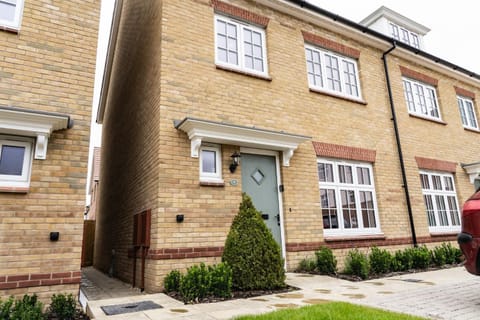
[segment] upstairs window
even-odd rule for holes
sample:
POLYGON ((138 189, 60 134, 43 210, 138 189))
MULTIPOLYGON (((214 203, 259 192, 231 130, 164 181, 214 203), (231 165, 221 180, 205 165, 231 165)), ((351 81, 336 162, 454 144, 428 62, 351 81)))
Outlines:
POLYGON ((332 52, 323 50, 307 44, 305 48, 308 79, 310 88, 356 99, 360 99, 361 97, 359 82, 357 62, 356 60, 342 56, 332 52))
POLYGON ((473 101, 470 99, 465 97, 457 96, 457 100, 460 114, 463 126, 466 128, 477 130, 479 129, 474 107, 473 101))
POLYGON ((356 235, 376 233, 380 232, 378 217, 378 211, 376 203, 375 188, 373 182, 373 176, 371 164, 328 160, 324 159, 319 159, 317 163, 319 180, 320 198, 324 232, 325 236, 346 235, 356 235))
POLYGON ((216 64, 230 68, 251 73, 267 76, 266 46, 265 41, 265 30, 249 24, 222 16, 215 16, 215 38, 216 64))
POLYGON ((453 175, 448 173, 421 171, 420 176, 421 184, 428 222, 430 232, 456 232, 460 230, 461 221, 460 223, 459 208, 454 183, 453 175))
POLYGON ((420 48, 419 38, 417 34, 397 25, 393 23, 390 23, 390 28, 391 36, 395 39, 407 44, 416 48, 420 48))
POLYGON ((4 26, 4 27, 16 30, 20 28, 20 24, 23 8, 23 4, 24 0, 0 0, 0 26, 4 26))
POLYGON ((405 96, 408 108, 410 114, 417 115, 419 116, 436 120, 441 120, 436 93, 436 89, 431 86, 415 80, 404 78, 403 80, 405 96))
POLYGON ((29 188, 31 165, 33 157, 32 150, 32 140, 28 138, 21 138, 4 136, 0 136, 0 188, 29 188))

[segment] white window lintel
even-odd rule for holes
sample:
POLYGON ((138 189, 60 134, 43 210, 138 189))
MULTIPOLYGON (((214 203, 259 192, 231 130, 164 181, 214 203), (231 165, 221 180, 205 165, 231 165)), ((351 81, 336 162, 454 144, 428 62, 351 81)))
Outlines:
POLYGON ((35 111, 11 107, 0 107, 0 133, 5 134, 21 136, 36 137, 34 158, 44 160, 46 157, 48 142, 48 138, 53 131, 70 128, 73 126, 72 121, 68 115, 35 111))
POLYGON ((291 158, 300 143, 311 140, 311 137, 287 133, 280 131, 273 131, 255 128, 210 121, 191 118, 186 118, 181 121, 174 121, 175 128, 185 132, 191 141, 191 157, 198 158, 200 148, 202 141, 220 144, 226 144, 259 149, 275 150, 283 152, 283 166, 289 166, 291 158))

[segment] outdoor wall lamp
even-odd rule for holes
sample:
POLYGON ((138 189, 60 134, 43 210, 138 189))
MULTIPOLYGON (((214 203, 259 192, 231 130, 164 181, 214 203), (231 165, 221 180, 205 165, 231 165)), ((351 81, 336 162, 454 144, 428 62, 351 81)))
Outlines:
POLYGON ((239 164, 241 155, 236 151, 231 155, 232 160, 232 164, 231 162, 229 169, 231 173, 234 173, 239 164))

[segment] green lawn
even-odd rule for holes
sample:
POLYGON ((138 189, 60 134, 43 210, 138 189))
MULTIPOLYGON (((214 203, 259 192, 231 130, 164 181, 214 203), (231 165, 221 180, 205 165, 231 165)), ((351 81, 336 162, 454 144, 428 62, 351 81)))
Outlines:
POLYGON ((425 318, 390 312, 372 308, 341 302, 327 302, 329 303, 308 306, 300 308, 292 308, 281 310, 266 314, 254 316, 246 316, 235 318, 237 320, 296 320, 304 319, 321 320, 425 320, 425 318))

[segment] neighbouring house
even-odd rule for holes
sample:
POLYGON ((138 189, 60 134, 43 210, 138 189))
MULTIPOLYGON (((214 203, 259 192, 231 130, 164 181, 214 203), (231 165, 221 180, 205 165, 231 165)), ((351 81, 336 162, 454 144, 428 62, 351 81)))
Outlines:
POLYGON ((123 0, 116 5, 97 121, 103 124, 101 187, 98 206, 94 266, 136 286, 152 292, 161 290, 163 277, 172 269, 184 269, 198 262, 216 263, 220 261, 225 239, 244 192, 250 195, 281 248, 288 271, 296 268, 300 260, 313 254, 321 246, 331 247, 340 262, 350 248, 367 249, 374 246, 395 250, 414 245, 436 245, 445 241, 454 241, 460 228, 460 206, 473 192, 480 173, 478 109, 477 98, 480 94, 480 75, 423 51, 423 36, 429 29, 386 8, 381 8, 359 24, 303 1, 281 0, 236 1, 198 0, 185 1, 123 0))
POLYGON ((0 298, 28 293, 35 293, 46 302, 53 293, 78 293, 81 274, 80 267, 89 139, 100 2, 91 0, 75 2, 64 0, 53 1, 11 0, 0 2, 0 41, 2 45, 0 59, 0 298))

